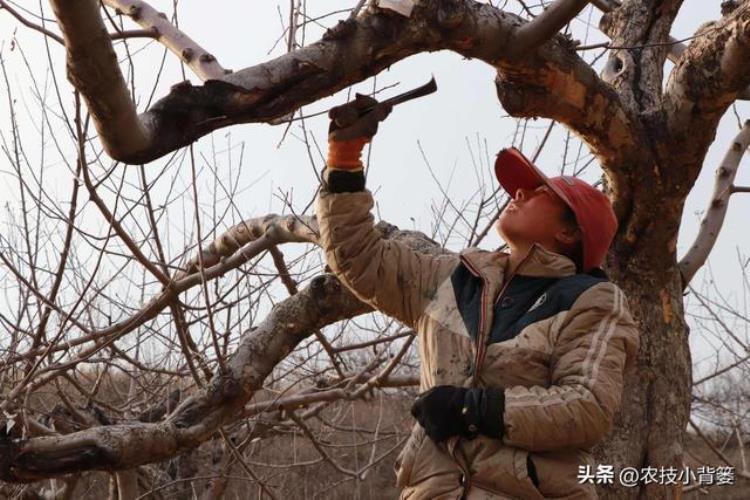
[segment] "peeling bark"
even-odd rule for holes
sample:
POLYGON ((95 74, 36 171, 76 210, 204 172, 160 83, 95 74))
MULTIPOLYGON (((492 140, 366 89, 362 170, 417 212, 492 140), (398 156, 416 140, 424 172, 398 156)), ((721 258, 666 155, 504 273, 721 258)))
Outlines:
POLYGON ((683 173, 675 189, 686 195, 700 171, 705 153, 715 137, 716 128, 721 117, 742 91, 747 87, 750 80, 750 65, 746 64, 750 56, 750 9, 745 2, 743 8, 739 8, 724 18, 702 28, 703 36, 699 36, 693 40, 670 76, 664 96, 665 125, 668 132, 667 143, 681 146, 673 148, 673 165, 679 165, 683 173))
MULTIPOLYGON (((143 163, 160 157, 217 129, 238 123, 271 122, 305 105, 374 75, 396 62, 416 53, 446 49, 496 65, 511 55, 532 53, 544 39, 538 33, 548 34, 553 27, 566 23, 582 6, 580 1, 558 0, 563 7, 554 9, 537 23, 527 23, 519 17, 482 3, 456 0, 424 0, 416 5, 409 18, 375 8, 330 30, 320 41, 267 62, 227 75, 220 80, 208 80, 204 86, 194 86, 186 82, 173 87, 169 95, 159 101, 149 110, 136 117, 132 103, 124 123, 134 127, 135 134, 128 128, 114 127, 108 109, 110 96, 97 88, 91 89, 85 86, 86 79, 96 79, 94 72, 71 71, 70 79, 85 97, 105 149, 114 159, 129 163, 143 163)), ((92 38, 82 28, 90 30, 98 13, 95 0, 53 0, 67 46, 75 47, 92 38), (70 12, 78 10, 90 24, 83 25, 70 12)), ((119 103, 128 90, 119 70, 111 67, 112 58, 99 55, 98 59, 106 59, 109 88, 118 89, 119 103)), ((567 48, 567 57, 581 61, 572 49, 567 48)), ((542 58, 539 62, 553 66, 559 61, 542 58)), ((86 65, 82 57, 75 57, 76 65, 86 65)), ((113 55, 109 42, 99 39, 113 55)), ((97 31, 104 30, 100 21, 97 31)))
POLYGON ((625 217, 632 202, 631 185, 629 178, 637 165, 638 151, 644 140, 645 131, 634 113, 622 104, 616 92, 599 78, 590 66, 577 57, 571 57, 569 43, 564 37, 558 36, 551 42, 544 45, 534 55, 515 65, 500 63, 496 85, 499 99, 510 115, 517 117, 536 117, 541 116, 559 121, 575 131, 589 146, 600 161, 608 176, 608 181, 617 214, 620 219, 625 217))
POLYGON ((603 77, 617 89, 618 93, 631 110, 644 111, 659 107, 661 102, 664 63, 669 53, 667 42, 672 24, 683 0, 659 0, 637 1, 629 0, 603 15, 600 26, 603 32, 611 38, 613 46, 629 48, 611 50, 603 77), (618 76, 611 80, 605 77, 611 74, 618 76))

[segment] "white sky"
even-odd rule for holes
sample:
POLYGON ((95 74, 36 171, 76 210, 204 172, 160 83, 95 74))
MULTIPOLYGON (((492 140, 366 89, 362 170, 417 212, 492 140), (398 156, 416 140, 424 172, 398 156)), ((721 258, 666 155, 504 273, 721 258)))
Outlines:
MULTIPOLYGON (((494 189, 494 180, 485 158, 493 158, 498 150, 511 144, 517 121, 506 116, 495 95, 493 69, 482 62, 469 61, 449 52, 418 55, 397 64, 377 77, 377 87, 400 83, 399 87, 384 91, 384 97, 424 83, 434 74, 440 88, 437 94, 398 107, 383 125, 374 143, 367 186, 375 192, 381 217, 403 228, 415 228, 430 234, 433 219, 429 203, 443 198, 418 149, 419 141, 438 179, 445 185, 453 172, 449 193, 456 206, 470 197, 477 187, 477 178, 467 143, 471 143, 474 155, 481 159, 478 173, 494 189), (477 154, 477 141, 483 146, 482 154, 477 154)), ((251 124, 221 130, 198 142, 198 151, 208 152, 212 140, 222 150, 230 139, 233 146, 245 142, 239 185, 248 187, 234 199, 245 218, 285 210, 283 204, 269 193, 281 190, 292 192, 295 209, 301 210, 312 197, 317 184, 296 122, 280 148, 276 148, 286 127, 251 124)), ((179 6, 180 28, 215 55, 224 67, 238 69, 262 62, 286 51, 283 41, 268 54, 282 30, 280 15, 287 22, 288 2, 235 2, 216 0, 209 2, 182 2, 179 6)), ((34 131, 24 109, 38 117, 38 103, 34 102, 26 66, 18 50, 9 50, 14 36, 24 51, 41 85, 49 79, 42 36, 18 24, 8 13, 0 10, 0 42, 12 89, 21 104, 17 109, 28 154, 34 158, 47 150, 48 182, 66 200, 70 176, 49 143, 42 149, 26 138, 34 131)), ((745 314, 745 299, 737 256, 748 254, 747 212, 750 207, 750 196, 733 196, 727 220, 710 260, 717 288, 745 314)), ((693 239, 712 188, 714 170, 738 128, 731 110, 722 122, 706 160, 705 167, 687 201, 678 247, 681 255, 693 239)), ((134 55, 138 100, 141 104, 148 98, 163 51, 157 43, 134 42, 131 49, 142 48, 134 55)), ((671 34, 677 38, 689 37, 701 23, 719 17, 719 2, 687 0, 671 34)), ((538 163, 550 174, 558 172, 564 149, 565 129, 556 125, 549 144, 538 163)), ((6 158, 0 155, 0 202, 17 211, 19 206, 18 189, 6 158)), ((586 44, 605 40, 596 28, 600 13, 592 8, 583 11, 572 27, 577 39, 585 39, 588 21, 591 25, 586 44)), ((695 362, 714 355, 717 339, 706 337, 697 325, 690 337, 695 362)), ((164 72, 155 93, 156 99, 167 94, 169 86, 182 80, 178 60, 168 53, 164 72)), ((52 57, 68 112, 72 109, 71 89, 64 80, 64 51, 53 42, 52 57)), ((549 124, 545 119, 530 123, 523 149, 530 155, 549 124)), ((357 3, 352 1, 317 0, 308 2, 311 17, 357 3)), ((0 117, 0 132, 9 137, 8 107, 5 81, 0 80, 0 117)), ((323 146, 328 122, 323 116, 307 120, 307 128, 323 146)), ((307 115, 346 101, 344 93, 304 108, 307 115)), ((750 186, 750 169, 744 159, 737 184, 750 186)), ((748 341, 747 324, 732 322, 738 336, 748 341)), ((742 120, 750 118, 750 106, 741 102, 736 108, 742 120)), ((172 1, 151 1, 152 6, 170 13, 172 1)), ((494 233, 481 246, 494 249, 500 242, 494 233)), ((17 4, 39 13, 39 3, 24 0, 17 4)), ((321 30, 311 29, 306 39, 309 43, 319 38, 321 30)), ((573 140, 567 159, 575 158, 579 145, 573 140)), ((593 181, 599 173, 590 167, 583 177, 593 181)), ((227 161, 227 153, 218 156, 218 174, 227 161)), ((363 91, 372 89, 372 79, 356 87, 363 91)), ((159 172, 162 160, 148 166, 149 172, 159 172)), ((706 275, 702 271, 693 284, 700 287, 706 275)), ((346 14, 322 20, 327 26, 346 14)), ((449 246, 458 251, 462 245, 456 239, 449 246)), ((599 51, 591 51, 584 56, 590 61, 599 51)), ((316 168, 322 167, 319 156, 315 153, 316 168)), ((188 72, 188 78, 197 84, 198 79, 188 72)), ((4 225, 7 215, 3 212, 0 223, 4 225)), ((724 351, 724 362, 733 359, 724 351)), ((45 15, 52 18, 45 2, 45 15)), ((235 162, 240 148, 233 150, 235 162)), ((211 176, 202 177, 207 186, 211 176)), ((511 1, 512 11, 520 11, 511 1)), ((206 207, 210 197, 201 200, 206 207)), ((126 27, 136 27, 128 21, 126 27)))

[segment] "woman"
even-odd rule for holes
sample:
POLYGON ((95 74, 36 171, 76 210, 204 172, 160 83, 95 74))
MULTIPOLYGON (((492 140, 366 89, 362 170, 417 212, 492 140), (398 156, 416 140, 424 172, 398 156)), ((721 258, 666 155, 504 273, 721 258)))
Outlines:
POLYGON ((456 255, 431 256, 418 253, 399 243, 385 239, 373 228, 372 195, 365 188, 360 153, 391 109, 380 107, 374 99, 358 95, 354 102, 332 109, 327 168, 316 208, 322 243, 329 266, 357 297, 416 330, 419 339, 421 393, 411 409, 417 423, 395 466, 402 498, 597 498, 593 485, 577 481, 579 468, 591 464, 589 449, 607 437, 620 400, 624 370, 636 358, 639 333, 631 317, 624 294, 600 269, 618 226, 608 197, 583 181, 568 177, 548 178, 516 149, 506 149, 497 156, 495 176, 512 198, 495 225, 508 246, 508 252, 490 252, 473 248, 456 255))

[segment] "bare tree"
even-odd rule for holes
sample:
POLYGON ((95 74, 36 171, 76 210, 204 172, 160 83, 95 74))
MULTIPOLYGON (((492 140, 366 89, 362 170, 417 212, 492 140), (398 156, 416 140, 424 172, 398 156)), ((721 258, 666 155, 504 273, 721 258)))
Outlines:
MULTIPOLYGON (((614 432, 595 452, 602 463, 623 466, 682 467, 685 435, 691 409, 692 371, 683 294, 709 255, 722 224, 730 194, 748 191, 733 182, 750 137, 744 124, 720 168, 703 229, 688 254, 678 259, 676 243, 685 201, 703 165, 719 121, 750 85, 750 1, 724 2, 720 18, 702 27, 686 45, 669 37, 681 0, 591 1, 603 13, 600 26, 610 43, 587 47, 558 32, 590 3, 578 0, 556 0, 542 9, 523 6, 525 18, 497 5, 469 0, 361 1, 336 14, 343 19, 310 45, 296 39, 309 22, 304 2, 291 2, 285 32, 286 54, 232 73, 166 16, 141 1, 50 0, 58 26, 5 0, 0 7, 51 42, 65 45, 68 78, 76 90, 72 107, 58 89, 34 80, 34 93, 44 112, 35 132, 45 137, 64 123, 58 147, 69 152, 69 201, 60 204, 43 180, 44 162, 34 169, 14 113, 17 108, 6 73, 12 135, 2 147, 18 183, 20 217, 10 216, 12 230, 0 238, 0 259, 9 307, 0 320, 6 330, 0 372, 4 433, 0 439, 0 478, 15 484, 53 478, 50 495, 69 496, 77 484, 71 475, 99 469, 112 472, 111 497, 128 498, 172 486, 198 474, 189 467, 192 450, 205 442, 221 448, 207 495, 220 497, 232 467, 267 496, 278 497, 284 482, 247 459, 245 452, 259 439, 283 433, 290 426, 339 477, 358 482, 402 442, 397 429, 370 428, 362 461, 345 462, 328 448, 325 435, 343 428, 334 402, 371 398, 374 390, 415 385, 410 333, 377 315, 357 330, 370 335, 353 338, 353 319, 369 311, 329 274, 318 274, 313 260, 318 236, 316 219, 288 203, 290 214, 249 217, 236 204, 237 185, 231 181, 242 160, 227 160, 226 174, 197 154, 190 144, 213 131, 239 123, 305 123, 299 108, 377 74, 396 62, 422 52, 446 49, 495 67, 497 94, 502 108, 515 118, 544 118, 561 125, 584 141, 600 165, 621 226, 607 261, 608 274, 625 290, 642 332, 638 366, 627 381, 614 432), (204 82, 200 85, 176 82, 168 94, 139 113, 112 40, 158 39, 204 82), (161 220, 182 203, 190 207, 179 243, 161 220), (214 179, 210 209, 201 206, 196 180, 202 168, 214 179), (602 48, 608 57, 600 75, 580 54, 602 48), (291 242, 307 244, 290 263, 278 247, 291 242), (168 483, 151 464, 177 458, 168 483), (171 155, 163 171, 152 172, 142 164, 171 155), (51 100, 74 114, 57 119, 47 109, 51 100), (157 181, 167 187, 155 203, 151 192, 157 181), (124 29, 123 16, 132 19, 140 29, 124 29), (378 452, 380 432, 388 433, 388 444, 378 452), (58 243, 58 254, 49 253, 46 241, 58 243), (667 59, 675 64, 663 86, 667 59), (120 162, 140 166, 126 175, 120 162), (139 304, 121 298, 139 296, 139 304)), ((447 195, 434 209, 437 227, 432 237, 380 223, 385 238, 398 238, 419 251, 439 253, 458 226, 466 243, 476 245, 484 238, 498 212, 495 195, 481 186, 473 200, 474 220, 447 195)), ((601 494, 608 498, 673 498, 681 486, 652 483, 639 488, 603 484, 601 494)), ((741 443, 746 430, 736 421, 733 428, 741 443)), ((748 475, 744 457, 737 466, 743 478, 748 475)), ((733 365, 747 366, 747 351, 733 365)), ((313 165, 315 145, 306 142, 313 165)), ((731 342, 747 349, 746 338, 731 342)))

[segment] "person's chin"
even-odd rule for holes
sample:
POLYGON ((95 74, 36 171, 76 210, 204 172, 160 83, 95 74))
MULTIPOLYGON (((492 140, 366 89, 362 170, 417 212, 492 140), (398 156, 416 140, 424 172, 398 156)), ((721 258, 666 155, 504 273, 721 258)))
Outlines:
POLYGON ((495 226, 497 231, 499 235, 505 242, 509 242, 513 239, 513 235, 515 232, 511 224, 509 224, 509 221, 500 219, 495 226))
POLYGON ((504 238, 503 221, 503 219, 502 214, 495 223, 494 226, 499 235, 504 238))

